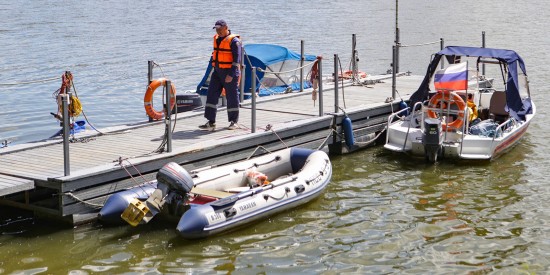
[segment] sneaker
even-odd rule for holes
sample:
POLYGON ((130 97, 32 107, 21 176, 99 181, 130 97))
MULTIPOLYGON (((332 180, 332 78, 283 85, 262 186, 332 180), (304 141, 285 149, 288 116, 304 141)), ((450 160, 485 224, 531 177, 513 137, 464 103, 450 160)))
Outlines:
POLYGON ((202 130, 213 131, 215 130, 215 123, 207 122, 203 125, 201 125, 198 127, 202 130))
POLYGON ((230 125, 226 128, 229 130, 234 130, 238 128, 239 128, 237 124, 238 123, 232 122, 230 122, 230 125))

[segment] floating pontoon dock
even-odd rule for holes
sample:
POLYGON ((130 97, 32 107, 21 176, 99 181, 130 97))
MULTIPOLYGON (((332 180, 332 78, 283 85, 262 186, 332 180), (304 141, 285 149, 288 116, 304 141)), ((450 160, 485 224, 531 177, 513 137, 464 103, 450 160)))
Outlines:
MULTIPOLYGON (((172 135, 172 152, 153 153, 163 141, 166 127, 164 121, 140 123, 102 130, 103 135, 77 136, 77 141, 69 144, 70 171, 67 175, 64 159, 64 144, 59 139, 11 146, 0 149, 0 204, 34 211, 35 215, 57 218, 73 224, 85 223, 94 220, 100 207, 112 193, 154 179, 157 171, 165 164, 172 161, 178 163, 188 170, 209 166, 220 165, 248 158, 253 154, 264 153, 263 149, 272 151, 295 146, 317 148, 328 142, 331 151, 339 153, 346 150, 340 135, 332 135, 342 132, 340 128, 344 113, 340 111, 336 114, 334 87, 326 84, 323 94, 323 112, 320 116, 319 100, 312 102, 311 89, 289 94, 257 98, 256 129, 254 133, 250 130, 252 115, 249 99, 243 103, 240 112, 240 130, 226 130, 227 114, 224 108, 218 109, 217 128, 213 133, 199 130, 197 126, 204 123, 203 109, 171 116, 175 126, 172 135)), ((357 140, 364 143, 372 139, 385 128, 388 115, 399 108, 399 98, 391 102, 386 101, 392 94, 392 75, 370 77, 371 83, 367 85, 346 85, 338 90, 338 104, 352 121, 357 140)), ((397 89, 405 101, 418 86, 423 77, 402 74, 398 76, 397 89)))

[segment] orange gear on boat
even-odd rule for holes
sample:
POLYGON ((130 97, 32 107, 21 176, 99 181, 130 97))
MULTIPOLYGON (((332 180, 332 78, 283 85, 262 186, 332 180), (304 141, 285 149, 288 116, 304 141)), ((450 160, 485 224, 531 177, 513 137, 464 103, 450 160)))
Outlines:
MULTIPOLYGON (((144 98, 144 107, 147 114, 151 119, 156 120, 161 120, 164 116, 164 111, 156 111, 153 107, 153 95, 155 91, 158 87, 166 85, 166 80, 167 79, 163 78, 153 80, 147 88, 144 98)), ((171 109, 175 106, 176 90, 175 86, 172 82, 171 87, 170 95, 171 93, 170 107, 171 109)))
MULTIPOLYGON (((447 92, 437 91, 439 92, 430 99, 428 107, 431 108, 438 108, 438 104, 445 104, 445 102, 449 102, 449 104, 453 104, 457 105, 459 111, 456 119, 451 122, 447 122, 443 121, 442 124, 442 129, 445 131, 450 130, 457 129, 463 125, 464 121, 466 103, 464 101, 459 95, 454 92, 447 92)), ((434 111, 429 108, 427 112, 428 117, 433 118, 438 118, 438 114, 434 111)))
MULTIPOLYGON (((340 78, 349 79, 351 79, 353 76, 353 71, 349 70, 344 72, 340 75, 340 78)), ((357 74, 359 78, 366 78, 367 76, 366 72, 358 71, 357 74)))

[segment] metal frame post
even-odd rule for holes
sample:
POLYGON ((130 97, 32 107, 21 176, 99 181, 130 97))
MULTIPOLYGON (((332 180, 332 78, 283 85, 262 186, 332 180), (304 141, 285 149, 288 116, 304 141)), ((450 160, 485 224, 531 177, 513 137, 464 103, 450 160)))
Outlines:
POLYGON ((323 92, 322 65, 322 57, 318 57, 318 65, 317 63, 318 69, 318 86, 319 106, 319 116, 323 116, 324 115, 323 106, 323 92))
POLYGON ((244 102, 244 91, 246 79, 246 65, 242 65, 241 73, 240 86, 240 103, 244 102))
MULTIPOLYGON (((241 76, 239 84, 240 97, 240 100, 241 104, 244 100, 244 93, 245 77, 245 73, 244 56, 244 52, 243 48, 245 48, 241 46, 240 57, 240 62, 241 76)), ((242 46, 242 41, 241 44, 242 46)))
POLYGON ((356 34, 352 34, 352 55, 351 59, 352 71, 352 78, 354 82, 354 83, 359 79, 358 76, 357 56, 356 45, 356 34))
MULTIPOLYGON (((252 91, 251 96, 252 108, 251 113, 251 132, 254 133, 255 133, 256 129, 256 79, 254 78, 252 79, 251 88, 252 91)), ((256 67, 252 67, 252 75, 255 76, 256 74, 256 67)))
MULTIPOLYGON (((485 48, 486 46, 486 42, 485 31, 482 31, 482 48, 485 48)), ((486 66, 486 65, 484 62, 482 65, 482 75, 485 76, 486 70, 485 72, 486 66)))
POLYGON ((339 108, 338 89, 339 91, 338 83, 339 85, 338 72, 338 55, 334 53, 334 111, 332 121, 332 131, 333 129, 332 136, 333 136, 332 140, 332 144, 334 145, 338 143, 337 126, 337 120, 339 108))
POLYGON ((335 106, 334 112, 337 113, 338 113, 339 109, 339 102, 338 95, 339 85, 338 72, 338 54, 334 54, 334 97, 334 108, 335 106))
POLYGON ((63 143, 64 163, 64 175, 69 177, 70 173, 70 163, 69 140, 70 130, 69 113, 68 108, 70 95, 68 94, 70 88, 68 87, 65 94, 61 94, 62 108, 62 117, 63 115, 62 122, 63 143))
POLYGON ((304 73, 304 67, 303 69, 305 57, 304 50, 304 40, 301 40, 301 50, 300 67, 300 92, 303 92, 304 88, 303 89, 304 73))
POLYGON ((397 55, 397 47, 398 46, 394 45, 392 51, 393 55, 392 53, 392 99, 395 99, 396 97, 396 77, 397 71, 396 67, 397 67, 396 63, 397 55))
MULTIPOLYGON (((442 38, 440 38, 440 50, 443 50, 444 48, 444 39, 442 38)), ((445 60, 443 57, 441 60, 441 69, 443 69, 444 68, 445 60)))
POLYGON ((396 48, 395 51, 395 55, 394 62, 392 62, 396 65, 393 68, 396 73, 400 72, 399 71, 399 57, 400 37, 400 31, 398 25, 398 10, 399 5, 398 4, 398 0, 396 0, 395 11, 396 13, 395 18, 396 16, 395 29, 396 34, 395 43, 396 48))
POLYGON ((147 86, 148 84, 149 86, 152 81, 153 76, 153 72, 154 62, 151 60, 149 60, 148 63, 148 79, 147 86))
MULTIPOLYGON (((153 76, 154 61, 150 60, 148 60, 148 77, 147 86, 149 86, 151 84, 153 76)), ((148 121, 151 122, 154 120, 152 118, 148 116, 148 121)))
MULTIPOLYGON (((167 79, 166 82, 165 86, 166 90, 165 97, 166 98, 165 111, 166 136, 167 140, 166 146, 167 152, 172 152, 172 136, 171 115, 171 107, 170 109, 172 99, 171 90, 172 88, 171 81, 167 79)), ((174 100, 175 102, 175 97, 174 100)))
POLYGON ((399 58, 400 52, 399 54, 400 49, 400 45, 399 28, 397 28, 396 31, 396 39, 395 60, 395 69, 396 73, 399 73, 400 68, 399 63, 400 62, 399 58))

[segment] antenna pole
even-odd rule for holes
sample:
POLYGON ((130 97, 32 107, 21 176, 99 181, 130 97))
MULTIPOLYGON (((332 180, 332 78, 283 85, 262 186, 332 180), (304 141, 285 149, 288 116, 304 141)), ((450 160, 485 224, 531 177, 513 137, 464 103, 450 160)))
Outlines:
POLYGON ((395 25, 395 34, 396 36, 395 41, 396 51, 395 56, 396 54, 395 61, 395 65, 394 70, 395 68, 395 73, 398 73, 399 71, 399 58, 400 38, 400 33, 398 25, 398 0, 396 0, 395 9, 396 12, 395 17, 396 20, 395 25))

